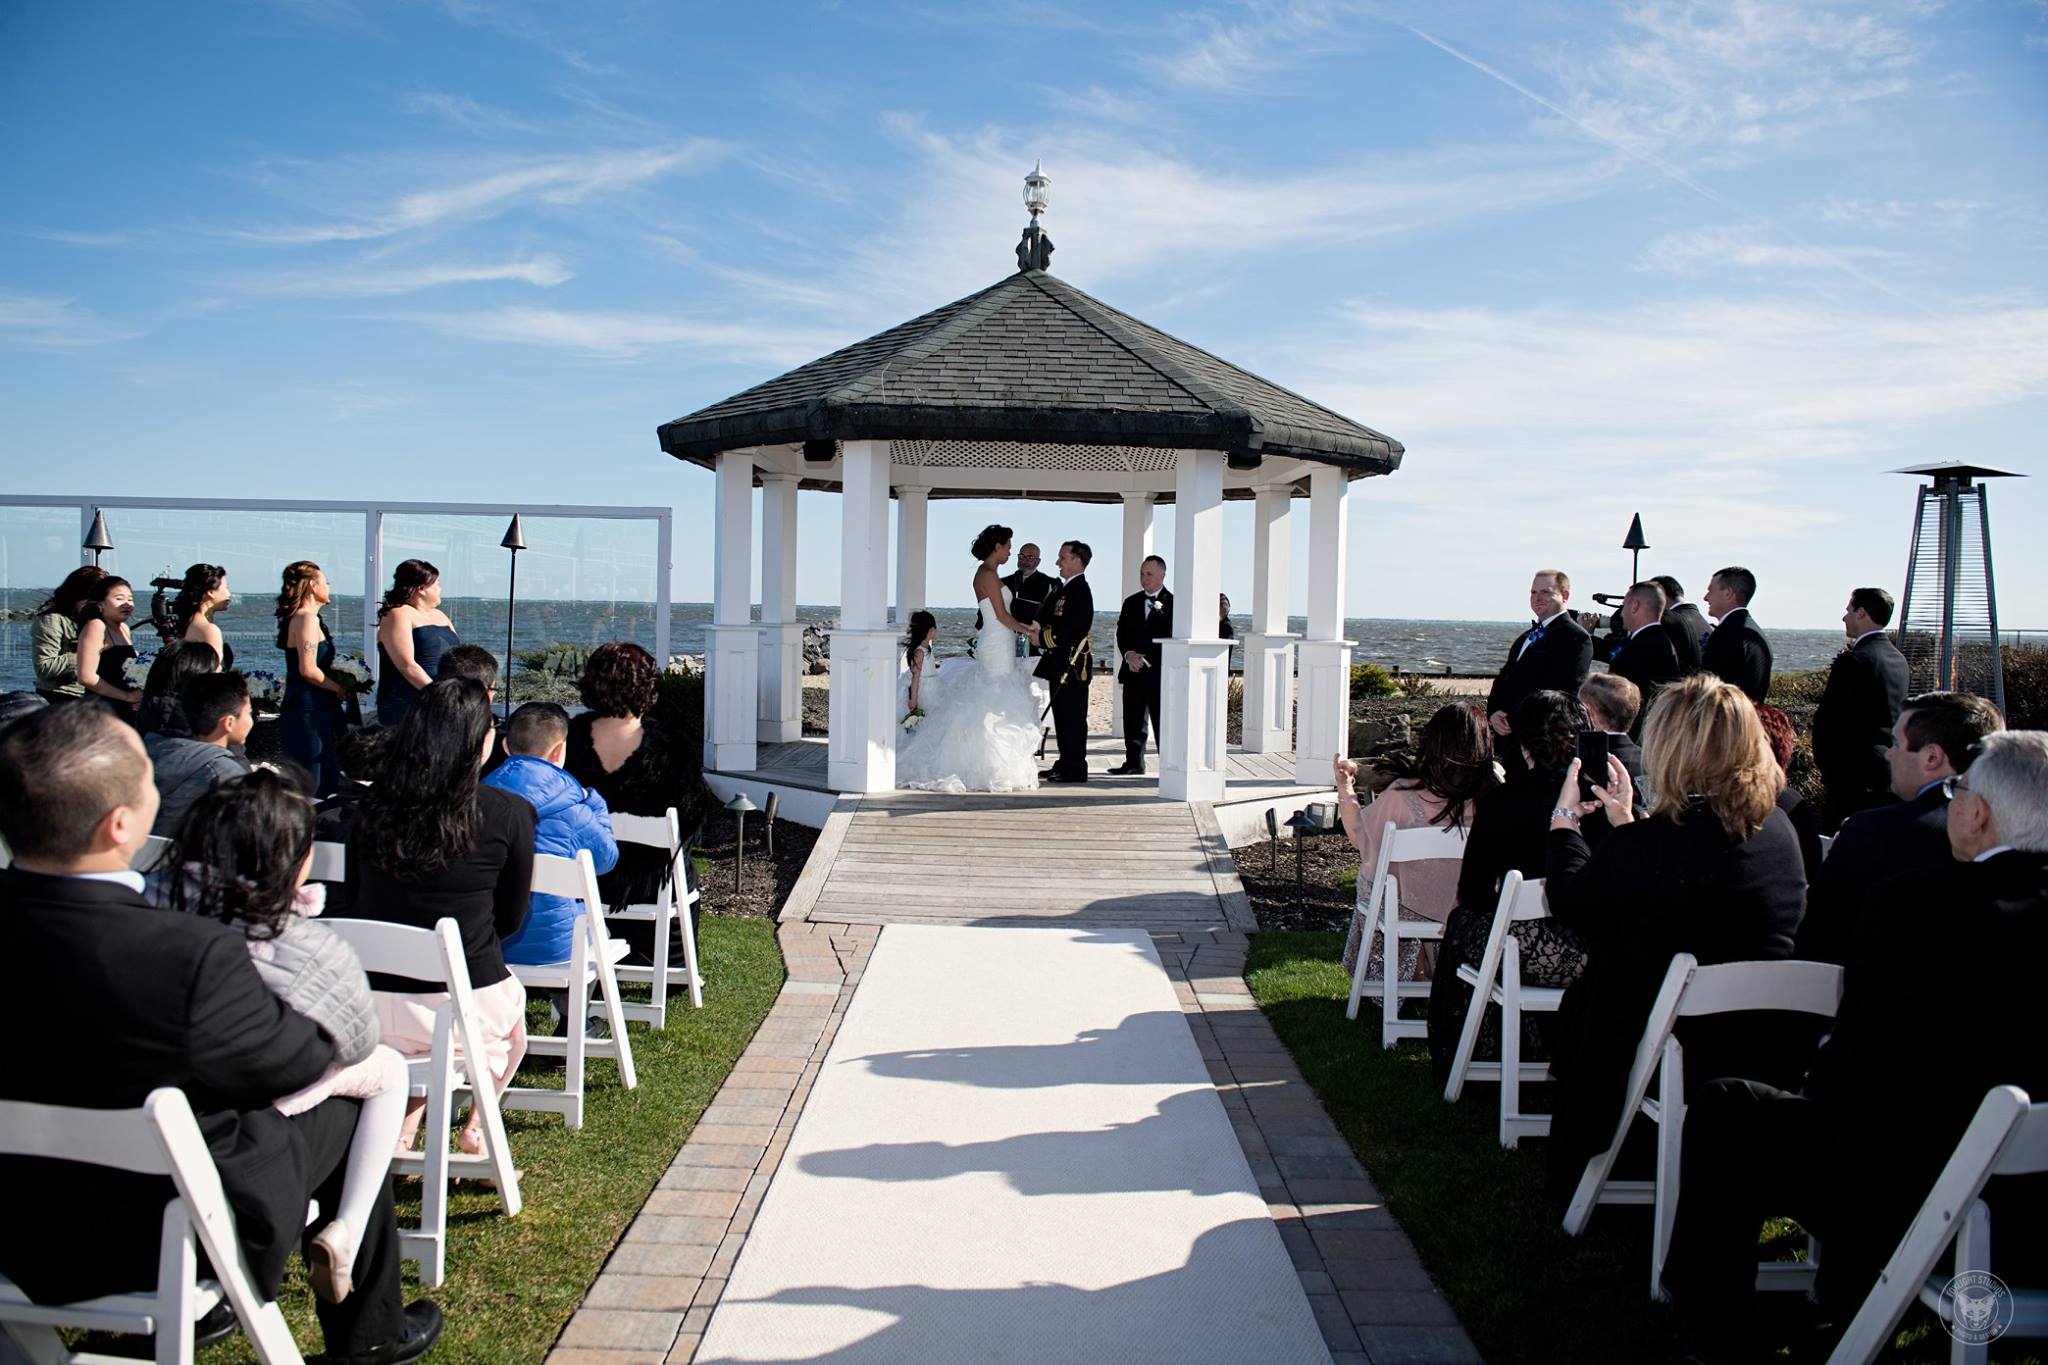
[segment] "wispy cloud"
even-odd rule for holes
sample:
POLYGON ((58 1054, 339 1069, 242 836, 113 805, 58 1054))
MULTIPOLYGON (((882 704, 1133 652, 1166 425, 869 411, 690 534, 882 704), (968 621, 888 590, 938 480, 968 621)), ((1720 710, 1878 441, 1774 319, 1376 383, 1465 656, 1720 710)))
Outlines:
POLYGON ((560 258, 544 254, 529 258, 489 264, 441 263, 401 266, 357 262, 321 269, 243 276, 228 283, 252 293, 281 296, 331 297, 365 297, 397 295, 456 285, 501 282, 516 282, 551 288, 574 278, 574 272, 560 258))
POLYGON ((654 352, 683 352, 719 360, 791 366, 846 343, 851 337, 813 327, 794 327, 626 311, 584 311, 509 307, 465 312, 426 312, 397 315, 399 320, 469 339, 545 347, 594 359, 629 360, 654 352))
POLYGON ((1719 269, 1828 271, 1840 268, 1845 261, 1892 262, 1904 259, 1902 253, 1877 247, 1846 245, 1817 246, 1795 241, 1772 240, 1753 228, 1717 226, 1666 234, 1655 241, 1645 250, 1637 268, 1683 274, 1719 269))
POLYGON ((113 247, 129 245, 134 239, 131 233, 116 231, 84 231, 50 227, 31 226, 14 229, 21 235, 41 240, 86 247, 113 247))
POLYGON ((405 194, 378 211, 345 221, 290 226, 235 229, 231 235, 280 245, 375 240, 448 222, 490 218, 524 202, 568 206, 597 196, 627 190, 672 173, 706 164, 720 154, 724 145, 708 139, 695 139, 676 147, 597 152, 525 162, 486 175, 405 194))
MULTIPOLYGON (((1201 37, 1166 54, 1148 59, 1150 65, 1170 83, 1185 89, 1219 93, 1235 93, 1253 89, 1283 67, 1339 45, 1335 20, 1341 8, 1324 0, 1291 0, 1283 4, 1256 0, 1240 9, 1238 17, 1226 21, 1212 12, 1193 16, 1207 27, 1201 37)), ((1188 16, 1176 16, 1176 26, 1188 23, 1188 16)))
POLYGON ((47 349, 75 349, 128 341, 143 335, 142 329, 112 322, 80 304, 75 297, 32 295, 0 291, 0 345, 9 343, 47 349))
POLYGON ((486 133, 517 132, 530 133, 540 131, 540 125, 509 110, 480 102, 471 97, 442 91, 416 91, 403 96, 398 103, 400 110, 408 114, 434 116, 473 132, 486 133))

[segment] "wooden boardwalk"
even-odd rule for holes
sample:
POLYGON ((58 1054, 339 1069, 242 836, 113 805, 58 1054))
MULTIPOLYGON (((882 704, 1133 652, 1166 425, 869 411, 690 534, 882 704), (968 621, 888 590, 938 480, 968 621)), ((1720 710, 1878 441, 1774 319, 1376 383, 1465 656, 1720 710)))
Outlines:
POLYGON ((1094 784, 1007 796, 901 793, 863 798, 853 810, 832 816, 782 917, 836 923, 1010 925, 1041 923, 1145 928, 1160 932, 1252 929, 1253 921, 1227 848, 1208 806, 1160 802, 1137 789, 1094 784))

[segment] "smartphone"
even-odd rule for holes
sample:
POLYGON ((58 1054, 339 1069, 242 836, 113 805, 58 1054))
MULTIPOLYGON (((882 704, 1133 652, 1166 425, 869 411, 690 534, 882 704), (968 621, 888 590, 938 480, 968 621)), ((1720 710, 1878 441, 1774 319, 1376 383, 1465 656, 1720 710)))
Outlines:
POLYGON ((1577 741, 1577 756, 1580 761, 1579 786, 1582 800, 1595 800, 1593 789, 1595 785, 1605 786, 1608 780, 1609 736, 1604 732, 1580 732, 1577 741))

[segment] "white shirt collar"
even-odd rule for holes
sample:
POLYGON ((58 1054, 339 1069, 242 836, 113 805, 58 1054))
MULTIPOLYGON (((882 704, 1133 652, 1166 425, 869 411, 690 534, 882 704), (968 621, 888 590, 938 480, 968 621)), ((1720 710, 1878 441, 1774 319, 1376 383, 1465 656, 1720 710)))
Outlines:
POLYGON ((1547 628, 1561 618, 1567 614, 1568 609, 1562 609, 1550 616, 1542 619, 1539 623, 1539 628, 1547 628))
POLYGON ((1923 785, 1915 795, 1915 799, 1925 794, 1932 789, 1940 786, 1948 779, 1944 778, 1938 778, 1923 785))
POLYGON ((2013 851, 2013 846, 2006 844, 2001 844, 1978 853, 1972 861, 1978 863, 1983 863, 2003 853, 2013 851))
POLYGON ((1859 645, 1865 640, 1874 636, 1882 636, 1885 628, 1877 628, 1856 636, 1849 647, 1853 648, 1859 645))
POLYGON ((1661 621, 1650 621, 1630 632, 1631 639, 1649 629, 1661 627, 1661 621))
POLYGON ((125 886, 139 894, 146 890, 146 881, 143 874, 130 870, 120 871, 65 874, 83 880, 105 881, 125 886))

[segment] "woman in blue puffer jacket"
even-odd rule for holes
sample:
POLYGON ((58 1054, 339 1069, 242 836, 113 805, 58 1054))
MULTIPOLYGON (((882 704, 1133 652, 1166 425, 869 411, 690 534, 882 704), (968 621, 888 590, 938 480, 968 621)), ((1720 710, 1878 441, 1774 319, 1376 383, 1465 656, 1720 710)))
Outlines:
MULTIPOLYGON (((535 852, 572 858, 580 849, 589 851, 599 874, 610 871, 619 859, 605 799, 580 783, 562 767, 570 722, 565 709, 553 703, 529 702, 514 712, 503 736, 508 759, 483 779, 483 784, 521 796, 537 811, 535 852)), ((502 944, 505 961, 518 964, 550 964, 570 960, 578 901, 557 895, 534 894, 524 926, 502 944)))

